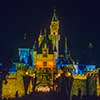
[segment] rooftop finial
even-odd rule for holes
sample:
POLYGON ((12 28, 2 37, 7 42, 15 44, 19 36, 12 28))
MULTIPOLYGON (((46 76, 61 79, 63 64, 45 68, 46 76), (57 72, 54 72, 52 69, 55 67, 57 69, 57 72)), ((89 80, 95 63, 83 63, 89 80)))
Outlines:
POLYGON ((56 9, 54 7, 53 14, 52 21, 57 21, 58 20, 56 14, 56 9))
POLYGON ((54 8, 54 13, 56 13, 56 8, 54 8))

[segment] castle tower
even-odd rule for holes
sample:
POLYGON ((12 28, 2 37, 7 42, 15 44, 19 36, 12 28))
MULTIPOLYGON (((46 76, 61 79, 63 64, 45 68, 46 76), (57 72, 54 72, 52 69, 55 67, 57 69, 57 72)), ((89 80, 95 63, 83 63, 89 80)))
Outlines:
POLYGON ((58 35, 59 27, 59 21, 56 15, 56 10, 54 8, 53 16, 51 22, 50 29, 50 33, 53 34, 58 35))
POLYGON ((65 38, 65 52, 64 50, 65 56, 66 56, 68 52, 67 40, 66 36, 65 38))
POLYGON ((39 46, 38 44, 39 48, 44 39, 44 36, 41 30, 40 33, 38 40, 39 44, 39 46))
POLYGON ((65 57, 70 65, 71 63, 74 64, 75 63, 71 56, 70 51, 68 49, 68 44, 67 37, 65 37, 65 50, 64 51, 65 57))
POLYGON ((58 58, 59 50, 59 42, 60 38, 59 31, 59 21, 56 15, 56 10, 54 9, 53 17, 52 18, 50 26, 50 32, 49 39, 52 40, 53 48, 54 52, 56 49, 56 54, 57 52, 56 57, 57 58, 58 58))

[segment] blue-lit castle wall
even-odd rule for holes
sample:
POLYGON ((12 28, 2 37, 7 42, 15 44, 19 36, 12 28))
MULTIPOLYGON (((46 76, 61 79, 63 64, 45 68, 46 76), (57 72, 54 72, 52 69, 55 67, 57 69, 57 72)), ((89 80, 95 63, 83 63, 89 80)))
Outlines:
MULTIPOLYGON (((67 60, 64 56, 63 58, 57 58, 56 61, 56 68, 58 69, 62 68, 66 68, 70 65, 74 67, 73 72, 72 70, 73 77, 76 77, 77 78, 74 78, 73 83, 72 91, 72 95, 77 95, 78 93, 78 89, 80 88, 84 96, 85 95, 88 93, 87 91, 87 87, 88 85, 88 89, 90 95, 93 95, 94 91, 98 91, 96 89, 97 85, 96 87, 96 82, 95 77, 91 76, 87 79, 87 75, 86 78, 80 79, 81 76, 81 78, 86 75, 84 74, 89 71, 95 71, 96 69, 96 65, 81 64, 77 63, 73 64, 75 63, 69 63, 68 58, 67 60), (75 76, 80 76, 78 77, 75 76)), ((9 67, 8 72, 9 76, 13 74, 13 75, 17 76, 18 74, 17 72, 22 70, 23 71, 25 72, 28 68, 29 70, 34 68, 34 49, 24 48, 19 48, 19 61, 18 63, 14 63, 10 66, 7 67, 9 67), (30 62, 30 61, 32 61, 31 65, 30 62)), ((2 67, 2 64, 0 64, 0 67, 2 67)))
MULTIPOLYGON (((82 75, 85 74, 86 71, 92 71, 96 70, 96 65, 92 65, 84 64, 72 64, 74 68, 73 72, 71 72, 75 75, 79 75, 78 74, 82 75)), ((68 64, 68 62, 66 58, 60 58, 56 59, 56 68, 58 69, 64 67, 69 67, 67 66, 71 64, 68 64)))
MULTIPOLYGON (((73 81, 72 94, 73 95, 77 95, 78 93, 78 89, 80 88, 84 96, 85 95, 87 94, 86 90, 87 92, 87 86, 86 81, 88 84, 88 87, 90 92, 88 93, 93 94, 94 91, 96 91, 95 78, 91 76, 88 80, 88 83, 86 77, 85 79, 78 79, 76 76, 85 76, 84 74, 88 71, 92 71, 96 70, 96 65, 91 65, 81 64, 75 63, 77 64, 69 63, 68 64, 68 60, 65 58, 60 58, 56 59, 56 68, 59 69, 63 67, 69 67, 67 66, 72 65, 74 68, 72 72, 74 78, 75 75, 76 78, 75 77, 73 81), (94 89, 91 89, 92 88, 94 89)), ((22 70, 23 71, 25 72, 28 68, 30 72, 30 66, 29 61, 30 57, 30 55, 33 63, 32 64, 34 65, 34 58, 33 59, 32 57, 34 57, 34 54, 33 50, 31 49, 26 48, 24 49, 25 48, 20 48, 19 51, 19 63, 14 63, 10 66, 9 67, 9 71, 8 69, 9 76, 13 74, 14 76, 15 74, 15 76, 19 74, 17 72, 22 70), (25 62, 22 62, 23 61, 25 62)), ((33 65, 31 68, 34 68, 33 65)))
POLYGON ((29 53, 30 49, 28 48, 19 48, 19 62, 25 62, 23 63, 28 64, 29 57, 29 53))
MULTIPOLYGON (((58 69, 64 67, 68 67, 68 65, 72 64, 74 68, 73 72, 71 72, 75 75, 79 75, 78 74, 82 75, 85 74, 86 71, 91 71, 96 70, 96 65, 92 65, 80 64, 76 63, 78 64, 68 63, 68 59, 67 59, 64 57, 60 58, 57 58, 56 61, 56 68, 58 69)), ((28 65, 29 69, 30 67, 34 67, 34 48, 31 49, 27 48, 21 48, 17 49, 19 50, 18 54, 19 52, 19 63, 23 63, 27 65, 28 65)), ((12 64, 9 69, 9 73, 14 73, 12 72, 16 73, 16 64, 12 64)), ((0 68, 2 65, 3 64, 0 64, 0 68)))
POLYGON ((30 66, 33 67, 34 65, 34 57, 33 52, 34 54, 34 48, 31 49, 27 48, 20 48, 18 49, 19 51, 19 61, 20 63, 24 63, 28 65, 29 65, 30 68, 30 66))
POLYGON ((74 64, 75 71, 74 69, 73 74, 82 74, 80 75, 85 74, 86 71, 92 71, 96 70, 96 65, 92 65, 80 64, 76 64, 75 66, 74 64))

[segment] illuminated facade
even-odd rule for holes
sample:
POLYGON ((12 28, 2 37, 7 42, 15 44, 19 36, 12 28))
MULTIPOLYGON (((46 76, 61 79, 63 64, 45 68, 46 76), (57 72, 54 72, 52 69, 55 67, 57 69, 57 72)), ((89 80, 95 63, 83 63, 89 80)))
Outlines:
POLYGON ((56 50, 57 53, 56 58, 58 58, 59 52, 59 42, 60 38, 59 31, 59 21, 56 15, 55 10, 54 11, 54 12, 50 26, 50 33, 49 38, 52 42, 53 46, 53 50, 56 50))
POLYGON ((50 31, 48 35, 45 28, 43 32, 41 31, 37 40, 38 42, 38 44, 33 44, 33 47, 31 48, 19 48, 19 60, 17 63, 13 63, 10 67, 8 71, 9 74, 6 76, 6 80, 7 82, 5 85, 5 80, 3 80, 2 91, 2 97, 9 97, 14 98, 17 90, 18 93, 20 97, 26 94, 27 93, 28 94, 35 91, 40 91, 44 92, 57 91, 58 85, 55 83, 54 82, 57 78, 61 77, 62 73, 66 72, 65 73, 66 77, 72 75, 74 79, 73 84, 72 91, 72 95, 78 95, 78 91, 79 87, 82 91, 82 95, 86 95, 86 91, 87 87, 86 86, 86 82, 89 76, 89 82, 92 83, 90 79, 94 80, 92 86, 93 84, 94 90, 91 92, 90 90, 90 94, 93 94, 93 91, 97 91, 96 95, 100 96, 100 80, 98 74, 99 72, 95 65, 87 65, 83 64, 75 63, 71 56, 69 50, 68 52, 67 41, 68 43, 66 36, 65 39, 65 47, 64 54, 60 55, 59 54, 59 42, 61 35, 60 37, 59 30, 59 19, 57 18, 55 10, 54 11, 53 16, 50 25, 50 31), (34 79, 37 78, 35 90, 34 87, 33 82, 32 80, 34 79), (28 80, 25 84, 25 80, 24 77, 29 79, 28 80), (37 48, 34 46, 37 45, 37 48), (96 79, 96 83, 95 85, 95 81, 96 79), (26 88, 27 86, 27 90, 26 88))
POLYGON ((56 68, 56 59, 55 61, 56 57, 56 53, 55 52, 51 54, 49 54, 49 52, 47 51, 49 51, 46 44, 44 44, 44 47, 42 49, 42 54, 38 54, 37 51, 34 51, 34 64, 35 68, 39 69, 40 68, 47 68, 52 69, 56 68))
POLYGON ((26 48, 21 48, 17 49, 19 50, 19 61, 22 62, 23 60, 23 63, 28 64, 29 52, 30 49, 26 48))

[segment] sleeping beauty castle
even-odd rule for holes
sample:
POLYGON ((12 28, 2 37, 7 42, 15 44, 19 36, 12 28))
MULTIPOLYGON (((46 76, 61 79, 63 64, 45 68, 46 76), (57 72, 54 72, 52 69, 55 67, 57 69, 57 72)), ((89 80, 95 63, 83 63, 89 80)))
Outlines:
POLYGON ((76 62, 73 60, 69 51, 67 43, 68 43, 67 38, 66 36, 63 40, 65 42, 61 44, 61 35, 59 32, 60 21, 59 20, 56 14, 56 11, 54 10, 52 18, 50 24, 49 30, 49 34, 48 35, 46 29, 43 29, 43 31, 41 31, 37 40, 35 40, 39 42, 34 42, 33 46, 30 48, 18 48, 18 52, 19 58, 18 62, 13 62, 13 63, 9 68, 8 73, 6 76, 5 80, 2 81, 2 98, 6 97, 7 98, 15 98, 16 95, 20 96, 19 97, 35 92, 53 92, 51 91, 57 92, 65 91, 65 92, 70 89, 71 95, 78 95, 78 91, 81 90, 82 96, 85 95, 94 95, 94 94, 98 96, 100 95, 100 77, 99 72, 100 74, 99 68, 96 68, 96 65, 90 65, 80 64, 76 62), (61 45, 64 47, 63 54, 60 54, 60 45, 61 45), (65 81, 66 81, 64 77, 69 78, 72 80, 67 80, 67 84, 65 81), (65 82, 66 84, 63 83, 65 82))

